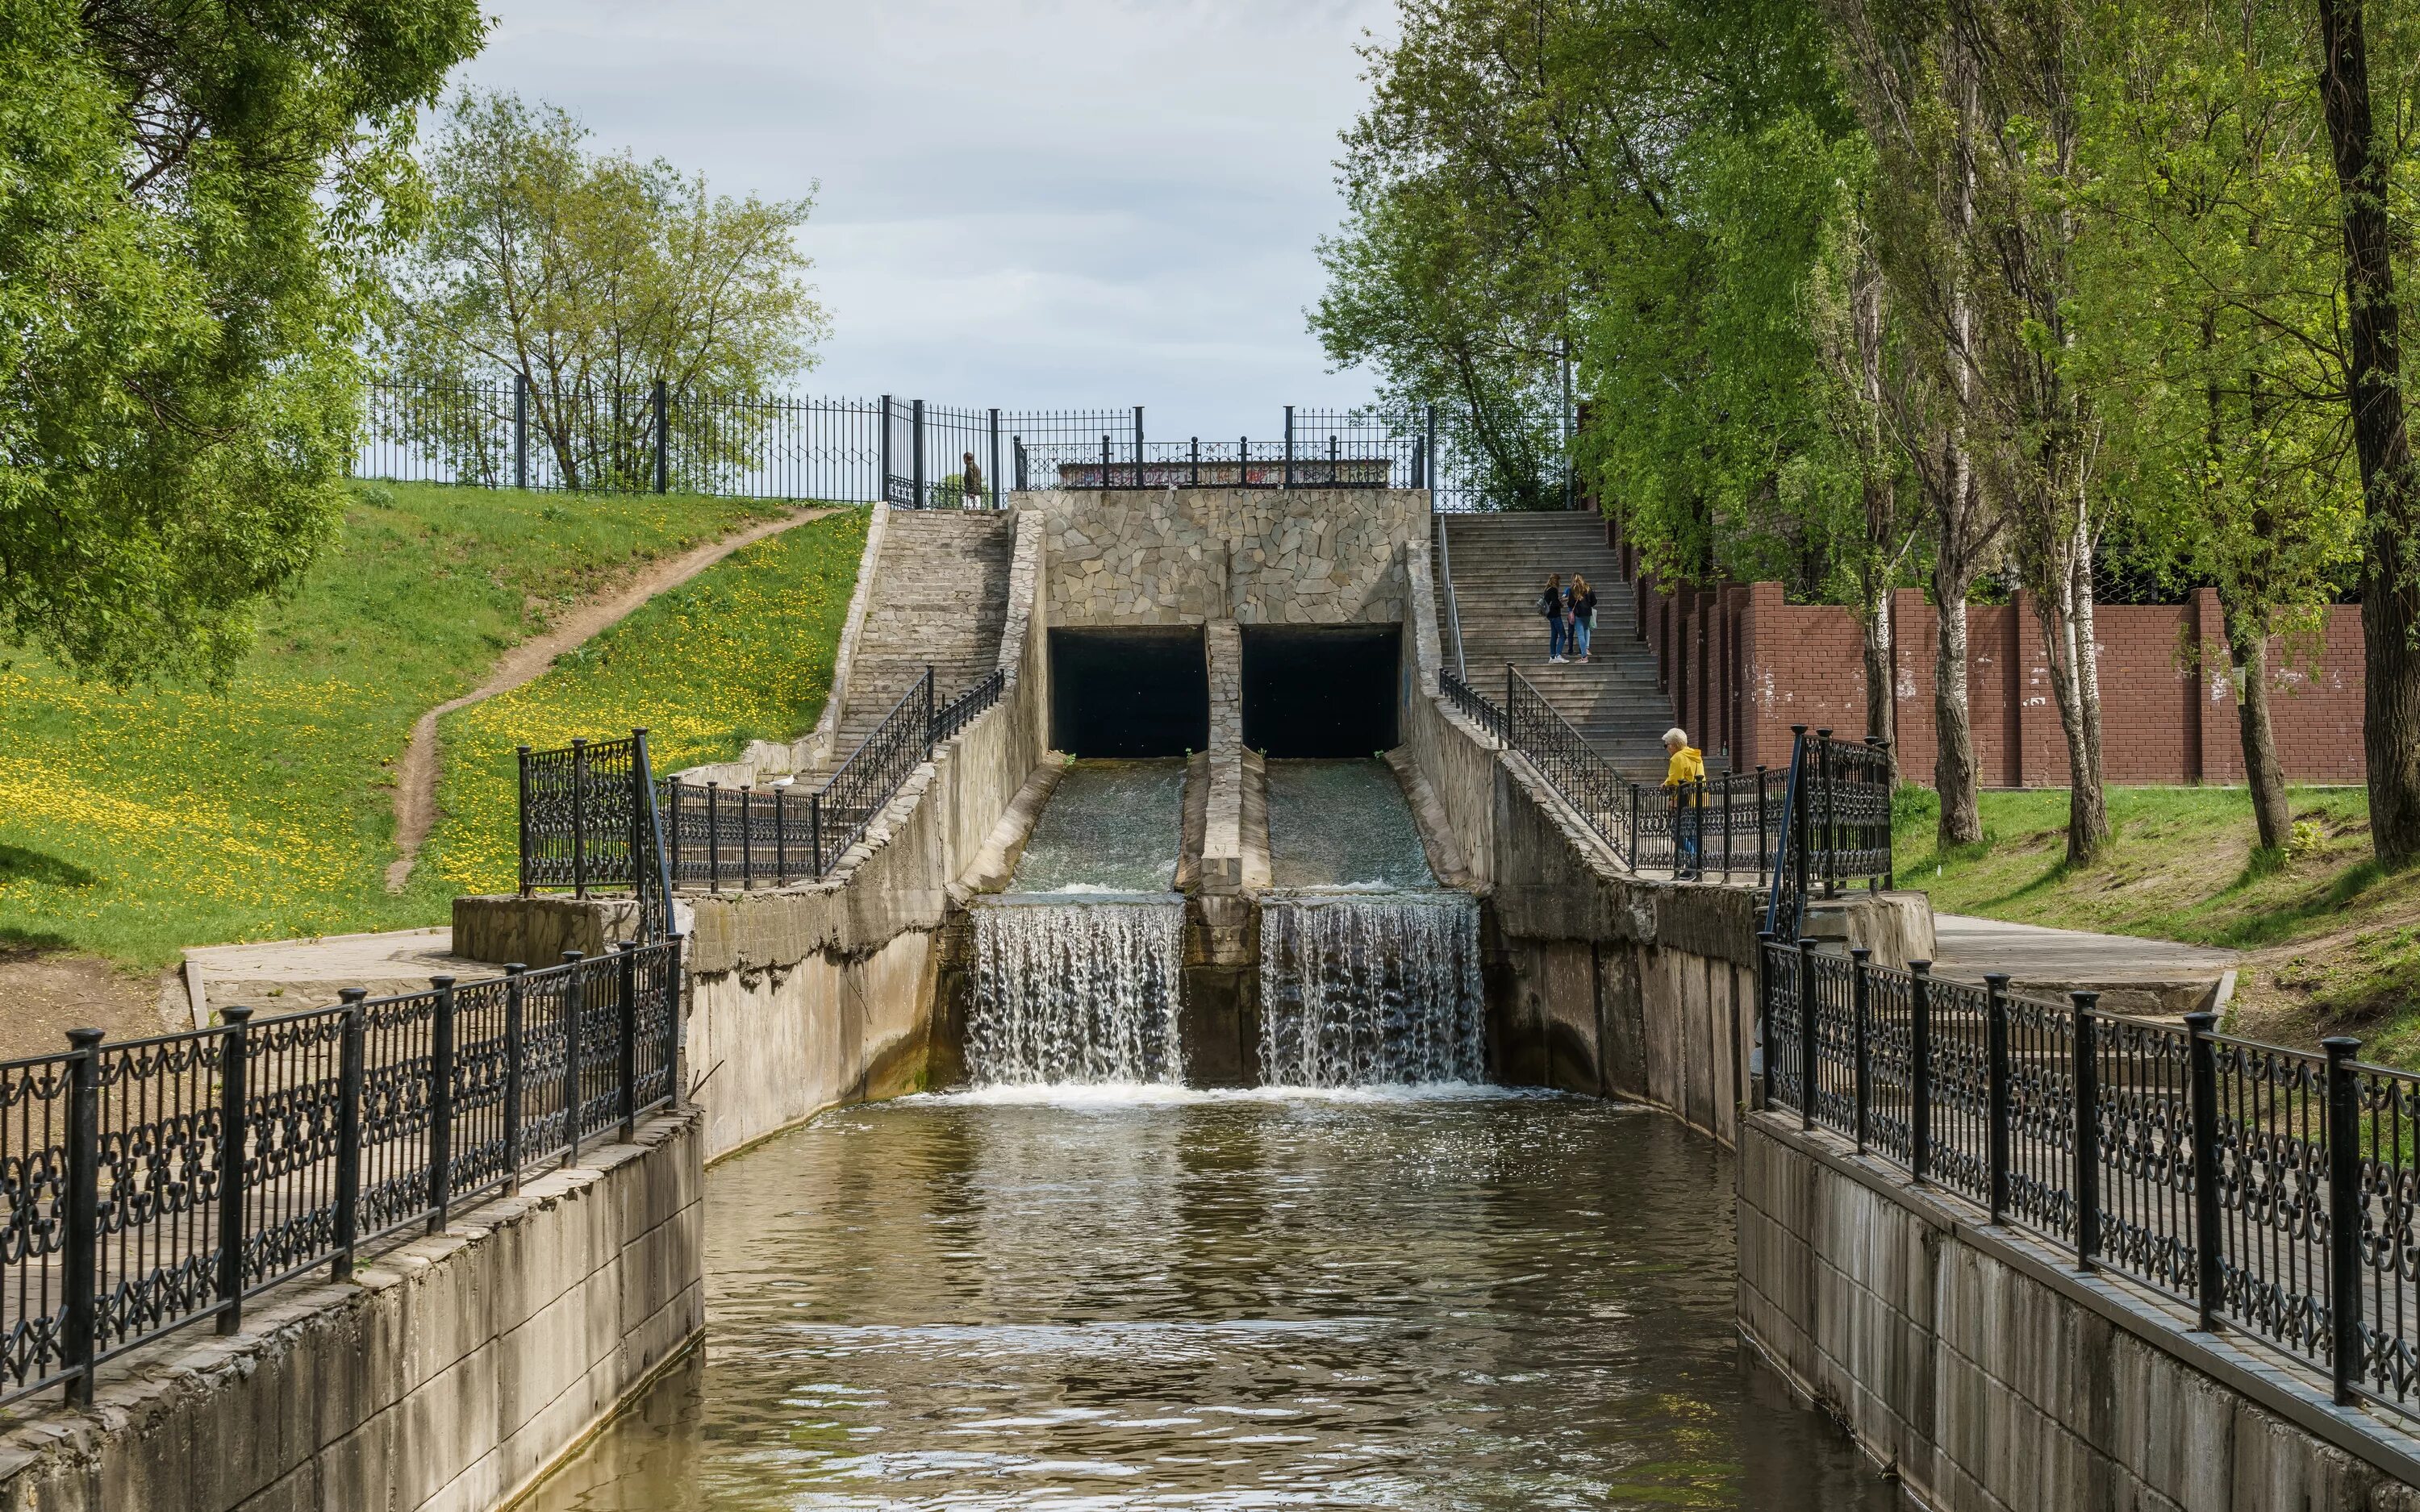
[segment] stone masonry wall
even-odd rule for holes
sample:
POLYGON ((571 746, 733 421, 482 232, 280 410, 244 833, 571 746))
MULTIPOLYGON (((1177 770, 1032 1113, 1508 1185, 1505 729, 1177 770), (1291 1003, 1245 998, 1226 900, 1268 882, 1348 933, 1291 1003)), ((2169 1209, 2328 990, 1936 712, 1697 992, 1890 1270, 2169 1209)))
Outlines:
POLYGON ((31 1419, 0 1439, 0 1508, 63 1512, 489 1512, 533 1481, 704 1330, 702 1123, 692 1112, 644 1120, 633 1144, 591 1146, 577 1164, 456 1216, 445 1235, 415 1240, 365 1262, 350 1284, 298 1281, 252 1304, 240 1333, 222 1339, 199 1328, 170 1336, 104 1366, 91 1412, 20 1406, 10 1415, 31 1419))
POLYGON ((1405 615, 1397 563, 1407 542, 1425 549, 1430 524, 1425 491, 1341 488, 1258 489, 1201 488, 1158 490, 1049 490, 1012 496, 1012 507, 1038 509, 1044 517, 1048 567, 1047 619, 1053 625, 1186 625, 1229 618, 1243 624, 1399 623, 1405 615))
POLYGON ((2410 1512, 2420 1508, 2420 1441, 2379 1416, 2329 1405, 2323 1388, 2289 1376, 2274 1359, 2220 1335, 2188 1333, 2189 1317, 2104 1276, 2080 1276, 2056 1257, 1952 1199, 1905 1187, 1897 1175, 1863 1163, 1828 1134, 1800 1134, 1793 1119, 1759 1113, 1743 1121, 1736 1169, 1742 1332, 1844 1425, 1925 1505, 1945 1512, 2410 1512))

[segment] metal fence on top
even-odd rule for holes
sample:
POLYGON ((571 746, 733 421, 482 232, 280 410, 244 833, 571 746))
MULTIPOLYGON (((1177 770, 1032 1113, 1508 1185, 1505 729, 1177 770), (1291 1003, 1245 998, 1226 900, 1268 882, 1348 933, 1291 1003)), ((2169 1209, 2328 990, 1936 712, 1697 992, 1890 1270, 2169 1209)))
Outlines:
POLYGON ((1008 492, 1049 488, 1123 489, 1179 486, 1427 488, 1438 511, 1569 506, 1575 501, 1559 440, 1543 454, 1528 441, 1497 459, 1441 422, 1436 407, 1275 408, 1269 429, 1229 436, 1149 427, 1145 408, 1045 409, 956 407, 892 395, 862 399, 675 392, 660 382, 628 391, 541 383, 509 376, 459 383, 372 382, 354 471, 365 479, 570 491, 648 492, 887 503, 907 508, 1001 508, 1008 492))

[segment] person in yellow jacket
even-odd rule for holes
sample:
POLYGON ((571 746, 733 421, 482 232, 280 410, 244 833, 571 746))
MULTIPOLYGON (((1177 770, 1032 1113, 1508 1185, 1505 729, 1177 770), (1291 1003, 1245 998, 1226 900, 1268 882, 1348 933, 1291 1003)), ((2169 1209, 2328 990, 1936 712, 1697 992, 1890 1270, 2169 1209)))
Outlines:
POLYGON ((1703 819, 1705 767, 1702 753, 1689 743, 1685 731, 1677 726, 1665 732, 1662 742, 1668 755, 1668 774, 1661 786, 1670 791, 1674 852, 1673 872, 1676 878, 1699 874, 1699 843, 1703 819))

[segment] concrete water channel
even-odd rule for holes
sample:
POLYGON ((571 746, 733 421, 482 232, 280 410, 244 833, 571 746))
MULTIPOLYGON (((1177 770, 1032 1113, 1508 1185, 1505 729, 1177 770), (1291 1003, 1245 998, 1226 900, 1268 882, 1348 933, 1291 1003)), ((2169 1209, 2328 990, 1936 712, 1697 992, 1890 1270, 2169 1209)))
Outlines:
POLYGON ((1386 764, 1366 760, 1267 764, 1272 890, 1263 913, 1261 1088, 1189 1089, 1174 1045, 1175 933, 1135 930, 1133 915, 1173 918, 1181 764, 1083 763, 1063 777, 1001 901, 981 913, 967 1088, 838 1111, 716 1166, 707 1179, 707 1338, 523 1504, 528 1512, 734 1512, 812 1507, 1723 1507, 1840 1512, 1893 1506, 1891 1485, 1739 1340, 1734 1317, 1730 1158, 1713 1142, 1638 1107, 1481 1084, 1476 904, 1436 883, 1403 789, 1386 764))

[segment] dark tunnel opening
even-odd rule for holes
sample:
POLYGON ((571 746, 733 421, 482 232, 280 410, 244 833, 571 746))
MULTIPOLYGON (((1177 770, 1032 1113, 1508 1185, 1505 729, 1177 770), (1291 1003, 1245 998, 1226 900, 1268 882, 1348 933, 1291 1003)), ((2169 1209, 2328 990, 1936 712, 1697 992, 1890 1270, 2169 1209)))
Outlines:
POLYGON ((1364 757, 1397 745, 1397 685, 1400 653, 1399 625, 1322 626, 1242 626, 1242 716, 1245 745, 1277 758, 1364 757))
POLYGON ((1195 625, 1105 629, 1054 628, 1049 631, 1052 745, 1060 750, 1083 757, 1161 757, 1205 749, 1208 744, 1209 693, 1202 628, 1195 625))

